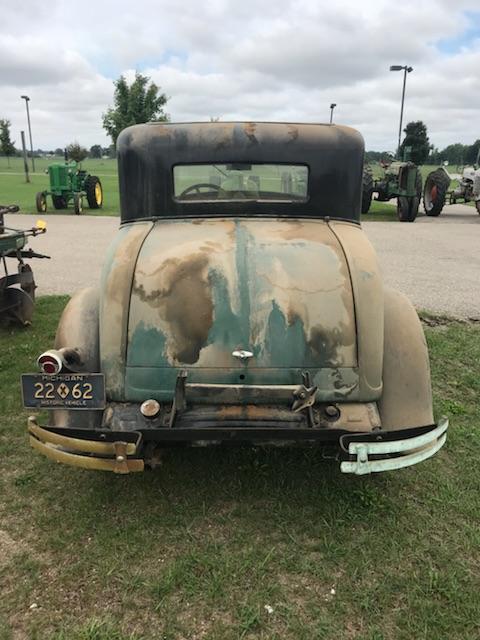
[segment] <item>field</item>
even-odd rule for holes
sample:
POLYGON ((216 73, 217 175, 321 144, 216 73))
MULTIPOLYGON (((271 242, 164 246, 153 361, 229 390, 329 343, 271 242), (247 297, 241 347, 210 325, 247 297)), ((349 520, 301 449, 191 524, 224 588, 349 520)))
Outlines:
MULTIPOLYGON (((14 203, 19 205, 24 213, 36 213, 35 202, 35 195, 37 191, 43 190, 48 187, 48 177, 45 173, 45 169, 53 161, 40 158, 35 160, 36 166, 36 174, 30 174, 31 184, 26 184, 23 172, 23 159, 13 157, 10 161, 11 166, 9 169, 6 158, 0 156, 0 204, 14 203)), ((101 210, 91 210, 85 205, 83 214, 100 215, 119 215, 119 202, 117 168, 116 160, 107 159, 103 160, 94 160, 86 159, 83 164, 89 172, 99 177, 103 185, 105 203, 101 210)), ((397 221, 396 208, 390 204, 373 201, 368 215, 362 216, 363 220, 392 221, 397 221)), ((426 165, 421 168, 423 179, 435 167, 426 165)), ((55 215, 56 212, 48 197, 48 215, 55 215)), ((380 167, 375 165, 375 176, 380 171, 380 167)), ((69 210, 73 215, 73 206, 69 210)), ((64 210, 57 213, 65 213, 64 210)))
POLYGON ((39 350, 52 343, 57 319, 66 298, 40 298, 34 325, 27 330, 5 329, 0 332, 0 463, 0 640, 73 640, 205 639, 340 640, 467 639, 480 637, 480 478, 477 467, 480 423, 478 363, 480 359, 480 326, 426 317, 426 332, 431 354, 436 415, 449 414, 452 429, 446 447, 433 459, 415 468, 376 477, 359 479, 341 476, 336 462, 325 460, 314 450, 203 449, 168 451, 159 471, 123 477, 76 470, 52 464, 29 449, 25 432, 26 413, 21 409, 18 380, 21 372, 32 370, 39 350))

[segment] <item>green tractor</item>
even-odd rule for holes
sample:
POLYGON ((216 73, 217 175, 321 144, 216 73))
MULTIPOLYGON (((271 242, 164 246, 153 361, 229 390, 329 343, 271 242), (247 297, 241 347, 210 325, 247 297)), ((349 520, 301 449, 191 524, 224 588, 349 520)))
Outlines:
POLYGON ((80 164, 75 161, 66 161, 62 163, 55 163, 50 165, 47 171, 50 181, 50 189, 36 193, 36 208, 39 213, 47 212, 47 196, 51 195, 54 208, 58 210, 65 209, 73 202, 75 214, 80 214, 83 209, 83 198, 86 198, 90 209, 97 209, 102 207, 103 201, 103 192, 101 183, 98 177, 89 174, 80 168, 80 164))
POLYGON ((402 162, 398 161, 392 162, 380 162, 385 174, 379 180, 374 180, 371 168, 365 164, 363 176, 362 207, 362 214, 366 214, 369 210, 373 195, 376 191, 376 201, 386 202, 393 198, 397 198, 397 214, 400 222, 415 222, 422 193, 422 180, 420 171, 414 163, 407 161, 402 162))

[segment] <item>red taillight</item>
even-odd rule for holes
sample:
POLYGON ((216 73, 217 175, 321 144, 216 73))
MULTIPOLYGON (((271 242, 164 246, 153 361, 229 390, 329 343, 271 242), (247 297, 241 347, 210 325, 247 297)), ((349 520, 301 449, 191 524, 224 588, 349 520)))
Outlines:
POLYGON ((37 362, 42 373, 49 375, 57 374, 61 371, 63 364, 61 358, 56 354, 51 352, 47 352, 38 357, 37 362))

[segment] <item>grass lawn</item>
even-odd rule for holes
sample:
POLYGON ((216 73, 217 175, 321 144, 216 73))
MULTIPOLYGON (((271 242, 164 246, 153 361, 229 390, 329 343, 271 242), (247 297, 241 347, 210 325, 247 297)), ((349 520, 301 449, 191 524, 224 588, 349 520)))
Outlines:
POLYGON ((154 472, 123 477, 57 466, 29 449, 25 432, 26 412, 20 408, 19 373, 33 370, 38 351, 52 344, 57 321, 66 298, 40 298, 33 327, 0 332, 0 586, 0 639, 67 640, 190 639, 235 640, 254 638, 278 640, 347 639, 369 640, 468 639, 480 636, 480 477, 477 466, 480 439, 479 376, 480 326, 431 322, 426 331, 432 362, 436 416, 445 413, 452 419, 448 444, 436 457, 414 468, 370 478, 342 477, 335 462, 325 460, 314 450, 201 449, 168 451, 162 468, 154 472))

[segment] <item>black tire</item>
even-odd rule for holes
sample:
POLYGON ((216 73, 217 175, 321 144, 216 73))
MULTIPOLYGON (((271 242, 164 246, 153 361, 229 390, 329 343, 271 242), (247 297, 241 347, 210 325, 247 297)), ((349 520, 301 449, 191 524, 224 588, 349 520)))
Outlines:
POLYGON ((46 196, 44 192, 37 192, 36 197, 36 204, 37 212, 40 213, 45 213, 47 210, 47 203, 46 196))
POLYGON ((399 196, 397 199, 397 214, 399 222, 409 222, 410 204, 410 198, 403 196, 399 196))
POLYGON ((364 166, 363 174, 362 187, 362 192, 361 213, 365 215, 369 211, 371 204, 373 193, 374 184, 372 171, 369 166, 364 166))
POLYGON ((476 209, 479 214, 480 214, 480 200, 477 200, 475 203, 476 209))
POLYGON ((415 186, 416 195, 411 197, 401 196, 397 197, 397 214, 400 222, 414 222, 417 216, 422 192, 422 180, 420 171, 416 169, 415 186))
POLYGON ((57 196, 52 194, 52 199, 54 207, 56 210, 65 209, 67 208, 67 203, 66 199, 62 196, 57 196))
MULTIPOLYGON (((425 214, 428 216, 435 217, 439 216, 445 204, 447 191, 450 183, 450 180, 443 169, 436 169, 427 176, 423 191, 423 203, 425 214)), ((451 203, 453 203, 455 199, 451 198, 451 203)))
POLYGON ((78 215, 82 213, 83 209, 82 197, 80 193, 75 193, 74 196, 74 213, 78 215))
POLYGON ((86 195, 88 203, 90 209, 97 209, 102 207, 103 203, 103 191, 101 183, 97 176, 88 176, 85 182, 85 187, 86 195))
POLYGON ((410 221, 414 221, 417 216, 420 203, 422 196, 422 180, 421 173, 419 169, 417 169, 415 184, 416 195, 411 199, 410 208, 410 221))

